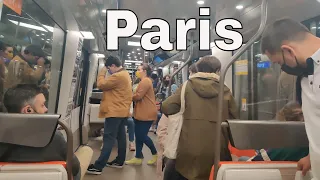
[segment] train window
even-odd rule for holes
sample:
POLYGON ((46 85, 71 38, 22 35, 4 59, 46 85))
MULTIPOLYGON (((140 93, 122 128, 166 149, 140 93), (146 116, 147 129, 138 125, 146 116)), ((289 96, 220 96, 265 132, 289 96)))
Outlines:
POLYGON ((318 37, 320 37, 320 16, 317 16, 317 17, 310 19, 307 20, 302 22, 310 31, 310 32, 318 37))
MULTIPOLYGON (((282 106, 278 104, 279 97, 278 93, 278 89, 282 89, 281 97, 287 101, 294 96, 288 96, 294 92, 293 88, 289 89, 284 87, 283 89, 278 87, 278 82, 280 77, 280 73, 281 69, 279 65, 271 63, 267 56, 263 55, 260 50, 260 41, 257 41, 244 53, 241 56, 233 65, 233 70, 234 96, 240 112, 240 119, 257 120, 270 120, 275 118, 278 106, 282 106)), ((294 84, 294 80, 292 78, 292 84, 294 84)))
POLYGON ((19 1, 5 1, 0 15, 0 39, 2 46, 4 49, 0 55, 0 75, 0 95, 3 96, 6 90, 15 86, 18 84, 35 84, 41 87, 46 98, 46 105, 52 114, 56 108, 57 94, 59 87, 60 68, 62 60, 63 45, 65 32, 32 0, 19 1))
POLYGON ((268 57, 262 54, 260 48, 260 40, 252 45, 253 60, 254 64, 253 71, 253 82, 252 80, 254 90, 253 97, 254 105, 253 109, 254 113, 254 118, 264 120, 270 119, 274 119, 276 114, 277 110, 276 106, 278 101, 277 92, 277 87, 280 71, 280 66, 271 62, 268 57))

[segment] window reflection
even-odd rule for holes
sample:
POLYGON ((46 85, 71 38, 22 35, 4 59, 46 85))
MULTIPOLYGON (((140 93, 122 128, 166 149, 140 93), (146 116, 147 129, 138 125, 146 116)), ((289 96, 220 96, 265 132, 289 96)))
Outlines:
MULTIPOLYGON (((0 52, 0 99, 2 99, 3 94, 7 89, 15 86, 18 84, 36 84, 42 88, 47 100, 47 107, 48 105, 49 95, 52 91, 50 86, 52 69, 51 67, 52 61, 57 61, 61 62, 61 54, 55 56, 56 58, 52 60, 53 40, 53 33, 56 32, 61 34, 62 30, 58 27, 50 17, 31 0, 23 0, 21 14, 18 14, 14 11, 5 5, 3 5, 0 24, 0 43, 1 47, 0 52)), ((61 36, 57 42, 61 44, 56 43, 55 52, 62 52, 62 47, 63 37, 61 36)), ((55 78, 59 78, 56 75, 55 78)))

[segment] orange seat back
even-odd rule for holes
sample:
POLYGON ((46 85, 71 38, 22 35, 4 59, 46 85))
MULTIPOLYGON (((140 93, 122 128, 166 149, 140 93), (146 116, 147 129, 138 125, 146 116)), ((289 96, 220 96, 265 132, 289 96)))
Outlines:
POLYGON ((231 154, 236 156, 239 157, 243 156, 252 157, 256 155, 256 151, 252 149, 246 150, 241 150, 237 149, 231 145, 231 144, 229 141, 228 147, 231 154))

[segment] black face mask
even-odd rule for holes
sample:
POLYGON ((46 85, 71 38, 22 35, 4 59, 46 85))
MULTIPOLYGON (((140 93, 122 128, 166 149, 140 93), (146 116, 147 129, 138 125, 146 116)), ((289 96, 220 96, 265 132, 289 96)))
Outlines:
POLYGON ((282 70, 288 74, 296 76, 304 76, 313 75, 314 71, 314 65, 313 60, 312 58, 308 58, 306 61, 307 67, 301 67, 296 58, 297 67, 290 67, 284 63, 281 67, 282 70))

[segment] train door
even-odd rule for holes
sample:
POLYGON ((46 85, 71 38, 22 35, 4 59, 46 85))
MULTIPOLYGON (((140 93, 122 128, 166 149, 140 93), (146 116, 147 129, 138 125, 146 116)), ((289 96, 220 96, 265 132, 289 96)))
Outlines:
POLYGON ((233 85, 234 89, 233 91, 236 103, 239 109, 240 113, 240 119, 251 119, 253 114, 249 113, 248 107, 248 103, 252 102, 249 98, 251 93, 250 88, 250 83, 248 80, 249 75, 248 68, 249 56, 249 52, 247 49, 234 64, 233 67, 233 80, 234 84, 233 85))
POLYGON ((89 60, 89 52, 85 49, 83 47, 82 52, 82 59, 79 70, 79 79, 78 90, 79 88, 77 103, 80 108, 79 118, 79 122, 80 140, 80 144, 84 144, 83 143, 82 137, 83 139, 82 131, 82 127, 84 124, 84 119, 85 114, 84 112, 85 110, 87 89, 88 83, 88 77, 90 63, 89 60))
POLYGON ((277 110, 277 102, 278 98, 277 93, 278 80, 280 75, 280 66, 276 64, 271 63, 267 57, 262 55, 260 51, 260 42, 255 42, 246 52, 242 54, 240 58, 234 63, 233 68, 233 91, 240 113, 240 119, 270 120, 275 118, 277 110))

